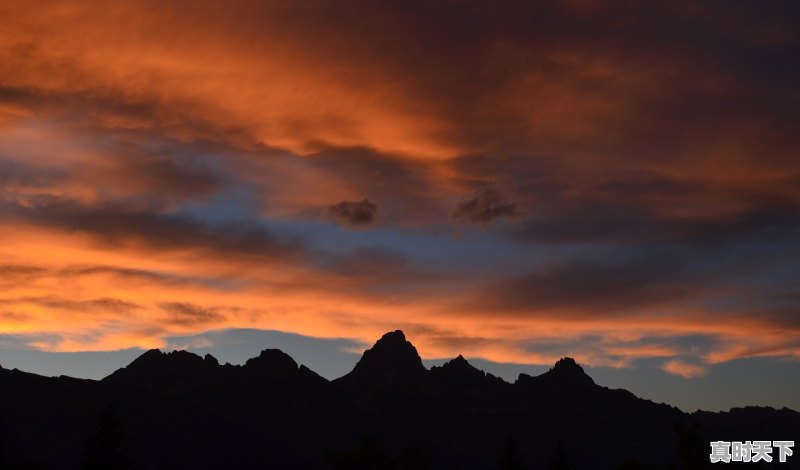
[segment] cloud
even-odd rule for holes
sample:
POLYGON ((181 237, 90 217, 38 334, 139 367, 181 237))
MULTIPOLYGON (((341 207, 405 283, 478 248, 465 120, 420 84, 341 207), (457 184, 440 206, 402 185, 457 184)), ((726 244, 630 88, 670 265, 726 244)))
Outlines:
POLYGON ((24 283, 29 283, 36 279, 41 277, 47 273, 47 270, 39 266, 12 264, 0 264, 0 286, 12 286, 24 283))
POLYGON ((346 225, 355 226, 360 226, 372 224, 377 212, 377 206, 366 198, 360 201, 343 201, 329 207, 329 214, 335 219, 346 225))
MULTIPOLYGON (((658 193, 655 189, 629 190, 615 190, 612 198, 600 192, 592 193, 578 200, 563 200, 558 196, 550 197, 549 202, 540 204, 533 214, 508 231, 509 236, 519 241, 531 243, 566 244, 572 243, 637 244, 674 244, 704 246, 724 244, 730 245, 748 242, 754 238, 780 240, 800 227, 800 201, 788 201, 755 194, 745 202, 737 203, 736 208, 726 209, 718 205, 718 213, 712 213, 713 204, 703 207, 709 197, 723 199, 723 195, 713 196, 698 194, 692 197, 691 189, 675 185, 672 190, 658 193), (647 200, 656 198, 662 202, 656 203, 647 200), (663 202, 678 199, 679 203, 663 202)), ((646 184, 646 179, 638 184, 646 184)))
POLYGON ((216 309, 206 308, 190 303, 178 302, 160 303, 160 307, 168 314, 167 323, 184 327, 196 327, 200 325, 204 326, 221 323, 226 319, 225 315, 219 313, 216 309))
POLYGON ((78 232, 88 234, 104 246, 118 246, 128 244, 142 244, 150 249, 169 250, 197 249, 221 256, 229 256, 234 254, 274 259, 286 259, 301 256, 306 250, 299 240, 278 236, 261 224, 247 220, 214 224, 187 215, 177 214, 163 214, 110 204, 98 206, 88 206, 73 201, 49 198, 36 198, 20 203, 6 203, 3 209, 30 223, 53 228, 66 232, 78 232))
POLYGON ((624 312, 671 302, 685 301, 705 291, 708 287, 702 280, 702 274, 694 269, 687 259, 674 253, 665 252, 627 259, 565 259, 528 274, 496 281, 467 302, 483 302, 508 312, 552 312, 566 310, 578 314, 593 316, 599 311, 605 316, 616 315, 624 312))
POLYGON ((8 322, 17 322, 22 323, 31 320, 31 316, 29 314, 13 312, 0 312, 0 319, 4 320, 8 322))
POLYGON ((460 202, 452 214, 452 218, 466 220, 470 222, 486 224, 491 222, 496 219, 502 217, 517 218, 520 214, 517 209, 516 204, 507 200, 504 194, 492 188, 485 188, 477 192, 473 198, 460 202))
POLYGON ((662 369, 667 373, 689 379, 707 376, 708 371, 707 367, 689 363, 676 359, 672 359, 663 364, 662 369))
POLYGON ((341 182, 342 186, 347 193, 343 200, 351 201, 366 193, 380 202, 381 218, 375 221, 385 225, 423 227, 443 220, 447 213, 444 198, 448 192, 438 174, 437 165, 421 160, 413 160, 401 154, 392 154, 368 147, 326 147, 310 156, 307 160, 316 171, 321 171, 341 182))
POLYGON ((33 304, 50 309, 59 310, 64 310, 78 312, 97 312, 119 314, 125 314, 138 309, 142 309, 142 306, 133 302, 120 299, 110 298, 100 298, 85 300, 74 300, 51 296, 44 297, 32 297, 10 298, 0 299, 0 305, 10 305, 33 304))
POLYGON ((214 171, 200 158, 182 157, 171 155, 149 155, 138 151, 128 156, 121 152, 111 150, 115 156, 113 160, 80 169, 82 180, 93 180, 116 190, 125 189, 128 194, 136 194, 153 195, 161 198, 194 199, 201 199, 220 191, 225 187, 225 181, 222 175, 214 171))
POLYGON ((222 9, 212 1, 198 0, 190 10, 170 1, 119 2, 112 8, 96 0, 74 1, 59 9, 33 1, 0 3, 0 86, 0 283, 15 298, 39 299, 5 313, 2 332, 42 337, 41 346, 64 349, 153 346, 175 331, 197 333, 208 327, 268 327, 323 337, 350 336, 369 342, 398 323, 417 326, 421 350, 446 356, 461 346, 488 358, 547 362, 577 337, 586 344, 580 356, 620 365, 636 354, 652 357, 674 351, 691 360, 722 361, 751 354, 796 357, 797 345, 784 338, 796 335, 796 236, 800 225, 798 61, 798 5, 783 2, 768 8, 737 0, 719 4, 600 2, 534 2, 439 4, 417 0, 377 2, 358 0, 348 10, 329 0, 296 3, 246 0, 222 9), (134 315, 99 316, 102 305, 92 299, 117 299, 139 305, 134 315), (694 353, 679 344, 690 331, 714 341, 694 353), (381 230, 346 231, 323 220, 381 230), (664 341, 635 342, 660 332, 664 341), (482 230, 469 230, 462 223, 483 224, 482 230), (63 315, 83 308, 92 315, 63 315))

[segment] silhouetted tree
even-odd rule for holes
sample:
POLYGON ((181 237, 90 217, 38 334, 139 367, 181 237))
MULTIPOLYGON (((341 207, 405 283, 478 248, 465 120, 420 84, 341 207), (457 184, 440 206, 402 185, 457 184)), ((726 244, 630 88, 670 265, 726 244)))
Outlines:
POLYGON ((405 447, 398 452, 389 462, 388 468, 395 470, 423 470, 428 468, 427 460, 421 449, 414 447, 405 447))
POLYGON ((678 437, 678 453, 681 463, 681 470, 693 470, 709 468, 709 456, 708 443, 701 440, 699 435, 700 423, 696 422, 687 428, 683 424, 679 423, 674 424, 673 428, 678 437))
POLYGON ((99 422, 89 439, 84 464, 85 470, 126 470, 134 468, 134 460, 130 450, 125 442, 124 429, 111 403, 101 413, 99 422))
POLYGON ((5 435, 4 433, 5 429, 1 420, 0 423, 0 470, 40 470, 41 468, 40 464, 34 463, 10 464, 6 461, 5 454, 5 435))
POLYGON ((616 467, 616 470, 655 470, 655 466, 640 463, 629 459, 616 467))
POLYGON ((549 468, 552 470, 572 470, 573 468, 568 459, 564 450, 561 440, 557 442, 556 448, 553 455, 550 460, 550 464, 549 468))
POLYGON ((517 470, 523 468, 520 460, 516 441, 513 437, 509 437, 498 461, 498 470, 517 470))
POLYGON ((329 467, 338 470, 355 470, 378 469, 386 468, 387 463, 387 459, 381 442, 375 439, 369 438, 364 438, 358 446, 348 451, 330 456, 327 460, 329 467))

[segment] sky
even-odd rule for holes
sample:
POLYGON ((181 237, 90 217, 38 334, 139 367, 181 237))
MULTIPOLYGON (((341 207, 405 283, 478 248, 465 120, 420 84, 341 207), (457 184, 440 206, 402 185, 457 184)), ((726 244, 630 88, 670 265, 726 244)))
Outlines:
POLYGON ((330 379, 347 372, 361 352, 386 332, 401 328, 429 364, 461 354, 511 380, 518 372, 545 371, 560 357, 572 356, 602 383, 691 410, 753 405, 800 408, 800 104, 800 5, 792 1, 619 2, 586 0, 540 1, 254 1, 24 1, 0 2, 0 365, 46 374, 101 378, 148 348, 215 351, 223 361, 240 362, 262 348, 280 347, 330 379))

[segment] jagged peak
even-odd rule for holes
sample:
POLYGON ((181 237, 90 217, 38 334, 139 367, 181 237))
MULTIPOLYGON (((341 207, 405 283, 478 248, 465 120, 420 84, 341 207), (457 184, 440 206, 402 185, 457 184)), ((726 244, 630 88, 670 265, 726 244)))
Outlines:
POLYGON ((411 344, 412 343, 408 342, 403 331, 401 330, 397 330, 385 333, 375 344, 372 348, 379 347, 385 347, 391 345, 402 345, 406 343, 411 344))
POLYGON ((228 362, 223 366, 216 357, 210 354, 200 355, 184 350, 176 350, 166 353, 155 348, 144 353, 126 367, 118 370, 105 379, 111 381, 138 381, 143 380, 165 383, 187 381, 193 383, 220 380, 238 380, 246 377, 250 380, 270 380, 292 377, 299 373, 303 375, 316 374, 309 370, 302 370, 291 356, 278 349, 263 349, 258 356, 248 359, 245 364, 232 366, 228 362))
MULTIPOLYGON (((208 361, 208 358, 204 358, 192 352, 185 350, 175 350, 168 352, 164 352, 159 349, 150 349, 134 360, 129 366, 140 367, 155 364, 201 364, 208 361)), ((211 355, 211 357, 215 363, 217 361, 211 355)))
POLYGON ((260 352, 259 356, 247 360, 244 366, 247 367, 265 367, 273 368, 298 369, 298 365, 294 359, 288 354, 279 349, 265 349, 260 352))
POLYGON ((485 372, 477 368, 468 362, 460 353, 457 357, 446 362, 441 366, 434 366, 430 371, 434 377, 440 377, 447 381, 452 381, 455 383, 462 385, 466 382, 479 382, 486 378, 485 372))
POLYGON ((209 355, 204 358, 194 353, 184 350, 174 350, 166 353, 158 349, 150 349, 142 354, 128 365, 116 371, 104 379, 109 381, 122 380, 142 380, 152 378, 158 381, 166 381, 171 379, 202 376, 208 370, 219 366, 215 358, 209 355))
POLYGON ((557 379, 557 380, 574 384, 594 384, 593 380, 575 360, 573 357, 565 357, 558 360, 550 371, 543 375, 551 376, 557 379))
POLYGON ((205 362, 215 365, 219 365, 219 363, 218 359, 209 353, 207 353, 203 358, 205 362))
POLYGON ((416 349, 411 342, 407 340, 402 330, 395 330, 395 331, 384 334, 375 344, 371 349, 365 351, 364 358, 370 355, 375 358, 377 354, 387 354, 399 359, 406 359, 414 363, 418 362, 422 367, 421 359, 416 349))
POLYGON ((457 357, 446 362, 442 366, 443 368, 450 369, 472 369, 479 370, 474 366, 467 361, 460 353, 457 357))
POLYGON ((159 357, 163 355, 164 354, 161 350, 157 348, 153 348, 146 351, 138 357, 140 358, 151 357, 159 357))
POLYGON ((568 356, 558 360, 554 366, 551 370, 556 371, 562 371, 577 372, 584 373, 583 368, 579 365, 577 363, 574 358, 568 356))
POLYGON ((366 350, 354 368, 347 376, 397 377, 421 374, 427 371, 416 349, 406 338, 402 330, 396 330, 384 334, 370 349, 366 350))
POLYGON ((199 355, 183 349, 179 349, 165 352, 158 348, 154 348, 142 353, 134 362, 141 360, 152 360, 175 359, 194 358, 203 359, 199 355))
POLYGON ((594 381, 572 357, 563 357, 557 361, 549 371, 535 377, 524 373, 520 373, 515 383, 521 384, 544 383, 554 383, 583 386, 588 385, 595 385, 594 381))
POLYGON ((178 357, 200 357, 199 355, 184 349, 175 349, 177 350, 173 350, 166 354, 167 356, 178 357))

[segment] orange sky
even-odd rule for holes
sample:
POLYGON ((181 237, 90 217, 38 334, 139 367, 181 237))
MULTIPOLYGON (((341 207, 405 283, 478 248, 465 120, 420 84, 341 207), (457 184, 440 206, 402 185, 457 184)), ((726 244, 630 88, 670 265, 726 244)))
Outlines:
POLYGON ((665 372, 685 377, 703 376, 712 365, 747 356, 800 360, 797 242, 800 225, 799 108, 796 24, 778 9, 704 5, 631 6, 616 2, 497 3, 355 2, 347 8, 331 1, 222 3, 104 2, 3 2, 0 12, 0 345, 64 351, 162 347, 172 337, 225 328, 254 328, 370 342, 387 330, 406 329, 425 358, 448 357, 461 353, 500 362, 547 364, 568 353, 587 364, 627 367, 639 358, 662 358, 665 372))

